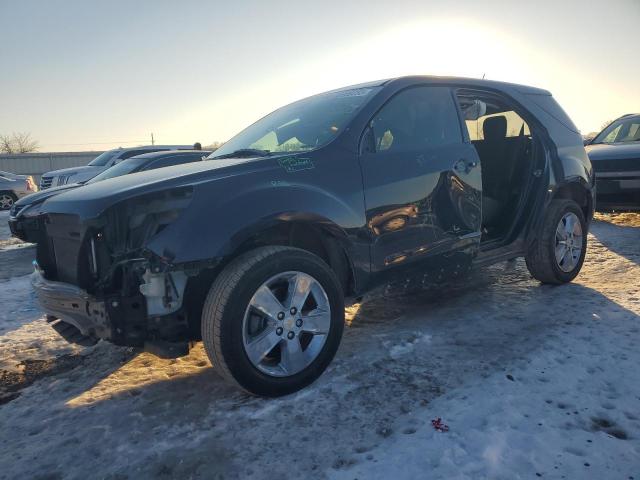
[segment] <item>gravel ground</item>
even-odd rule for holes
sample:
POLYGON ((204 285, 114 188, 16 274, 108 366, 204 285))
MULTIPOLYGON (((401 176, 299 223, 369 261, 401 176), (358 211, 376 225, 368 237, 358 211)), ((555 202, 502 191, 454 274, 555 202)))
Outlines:
POLYGON ((599 216, 592 228, 586 264, 574 283, 558 287, 541 286, 529 276, 521 259, 476 271, 466 283, 405 296, 367 298, 363 304, 348 308, 344 339, 333 365, 314 385, 296 394, 278 399, 253 398, 228 387, 216 375, 199 344, 186 358, 167 360, 103 343, 84 349, 67 345, 48 327, 34 303, 27 276, 34 248, 17 248, 6 241, 5 214, 0 214, 0 455, 0 478, 84 479, 89 478, 391 478, 547 478, 640 479, 640 350, 640 214, 599 216), (431 423, 440 417, 449 431, 437 431, 431 423))

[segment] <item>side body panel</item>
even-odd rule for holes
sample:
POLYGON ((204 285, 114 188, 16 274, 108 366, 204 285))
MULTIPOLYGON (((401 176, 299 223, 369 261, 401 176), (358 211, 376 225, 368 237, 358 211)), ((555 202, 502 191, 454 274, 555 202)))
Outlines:
POLYGON ((471 144, 466 143, 435 156, 432 162, 415 157, 386 174, 373 168, 363 173, 358 158, 362 135, 375 112, 398 91, 416 85, 481 88, 500 92, 510 97, 533 115, 543 127, 548 156, 535 197, 540 199, 521 219, 520 233, 505 252, 514 256, 524 253, 522 245, 534 238, 545 208, 557 189, 568 182, 575 182, 592 191, 592 170, 580 137, 551 105, 534 101, 548 96, 547 92, 506 84, 477 80, 430 77, 406 77, 386 82, 339 135, 325 147, 302 154, 250 159, 211 160, 134 174, 102 182, 53 197, 45 203, 45 211, 76 214, 85 222, 95 222, 108 209, 117 209, 120 202, 131 202, 141 195, 187 185, 193 188, 191 203, 174 222, 152 238, 144 247, 173 264, 184 264, 229 256, 246 240, 275 224, 293 221, 317 225, 343 245, 354 271, 358 293, 381 281, 385 262, 394 260, 395 250, 410 250, 424 246, 434 254, 433 259, 450 264, 457 264, 451 253, 461 252, 463 263, 476 253, 477 243, 474 218, 465 218, 463 202, 476 202, 469 191, 478 191, 479 168, 472 175, 456 166, 459 160, 472 158, 471 144), (408 219, 392 221, 392 225, 406 224, 409 235, 401 240, 372 234, 377 223, 393 220, 394 210, 408 219), (371 189, 371 203, 365 208, 363 174, 371 189), (461 194, 457 196, 455 188, 461 184, 461 194))

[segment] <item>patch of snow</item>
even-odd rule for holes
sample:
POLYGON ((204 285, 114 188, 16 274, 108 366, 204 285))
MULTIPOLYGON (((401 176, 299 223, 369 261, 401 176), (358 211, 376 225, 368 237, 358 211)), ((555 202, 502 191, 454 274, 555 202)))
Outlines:
MULTIPOLYGON (((582 273, 571 285, 543 286, 531 279, 522 260, 480 270, 462 285, 398 297, 369 296, 363 304, 348 308, 344 339, 333 363, 317 382, 301 392, 278 399, 253 398, 219 380, 199 343, 186 358, 168 360, 102 342, 91 348, 69 353, 76 363, 54 375, 44 376, 0 408, 0 479, 48 477, 53 478, 274 478, 482 478, 621 478, 638 477, 640 459, 640 351, 637 347, 640 328, 640 229, 598 221, 592 225, 588 254, 582 273), (436 431, 430 422, 439 417, 450 427, 448 432, 436 431)), ((26 276, 1 283, 0 359, 22 360, 40 355, 61 359, 65 351, 35 307, 26 276)))
MULTIPOLYGON (((411 336, 411 338, 398 344, 391 345, 389 349, 389 354, 391 358, 396 359, 401 356, 410 353, 414 351, 414 347, 419 343, 424 342, 429 342, 432 337, 428 334, 422 334, 419 332, 414 332, 411 336)), ((388 348, 391 342, 384 342, 383 345, 388 348)))

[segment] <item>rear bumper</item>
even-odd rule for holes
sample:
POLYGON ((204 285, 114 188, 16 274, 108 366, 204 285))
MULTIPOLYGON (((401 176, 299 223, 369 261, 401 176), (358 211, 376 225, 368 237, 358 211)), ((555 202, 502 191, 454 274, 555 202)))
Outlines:
POLYGON ((48 280, 44 277, 40 270, 36 269, 32 275, 31 280, 39 305, 46 314, 59 318, 74 326, 85 336, 110 340, 113 335, 105 302, 95 298, 79 287, 66 283, 48 280))

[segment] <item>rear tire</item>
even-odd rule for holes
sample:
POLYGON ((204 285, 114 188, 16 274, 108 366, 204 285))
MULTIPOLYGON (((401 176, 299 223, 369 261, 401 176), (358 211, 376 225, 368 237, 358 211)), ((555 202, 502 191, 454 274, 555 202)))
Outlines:
POLYGON ((10 191, 0 191, 0 211, 10 210, 13 205, 17 199, 16 195, 10 191))
POLYGON ((584 214, 580 208, 572 199, 552 200, 546 214, 541 234, 530 248, 525 258, 528 269, 532 276, 544 284, 562 284, 572 281, 578 274, 583 264, 585 258, 587 245, 587 228, 584 214))
POLYGON ((206 298, 202 316, 202 337, 205 349, 216 371, 226 380, 255 395, 274 396, 289 394, 305 387, 317 379, 331 362, 339 346, 344 326, 344 299, 340 284, 334 273, 322 259, 304 250, 289 247, 274 246, 257 248, 240 256, 229 264, 216 278, 206 298))

